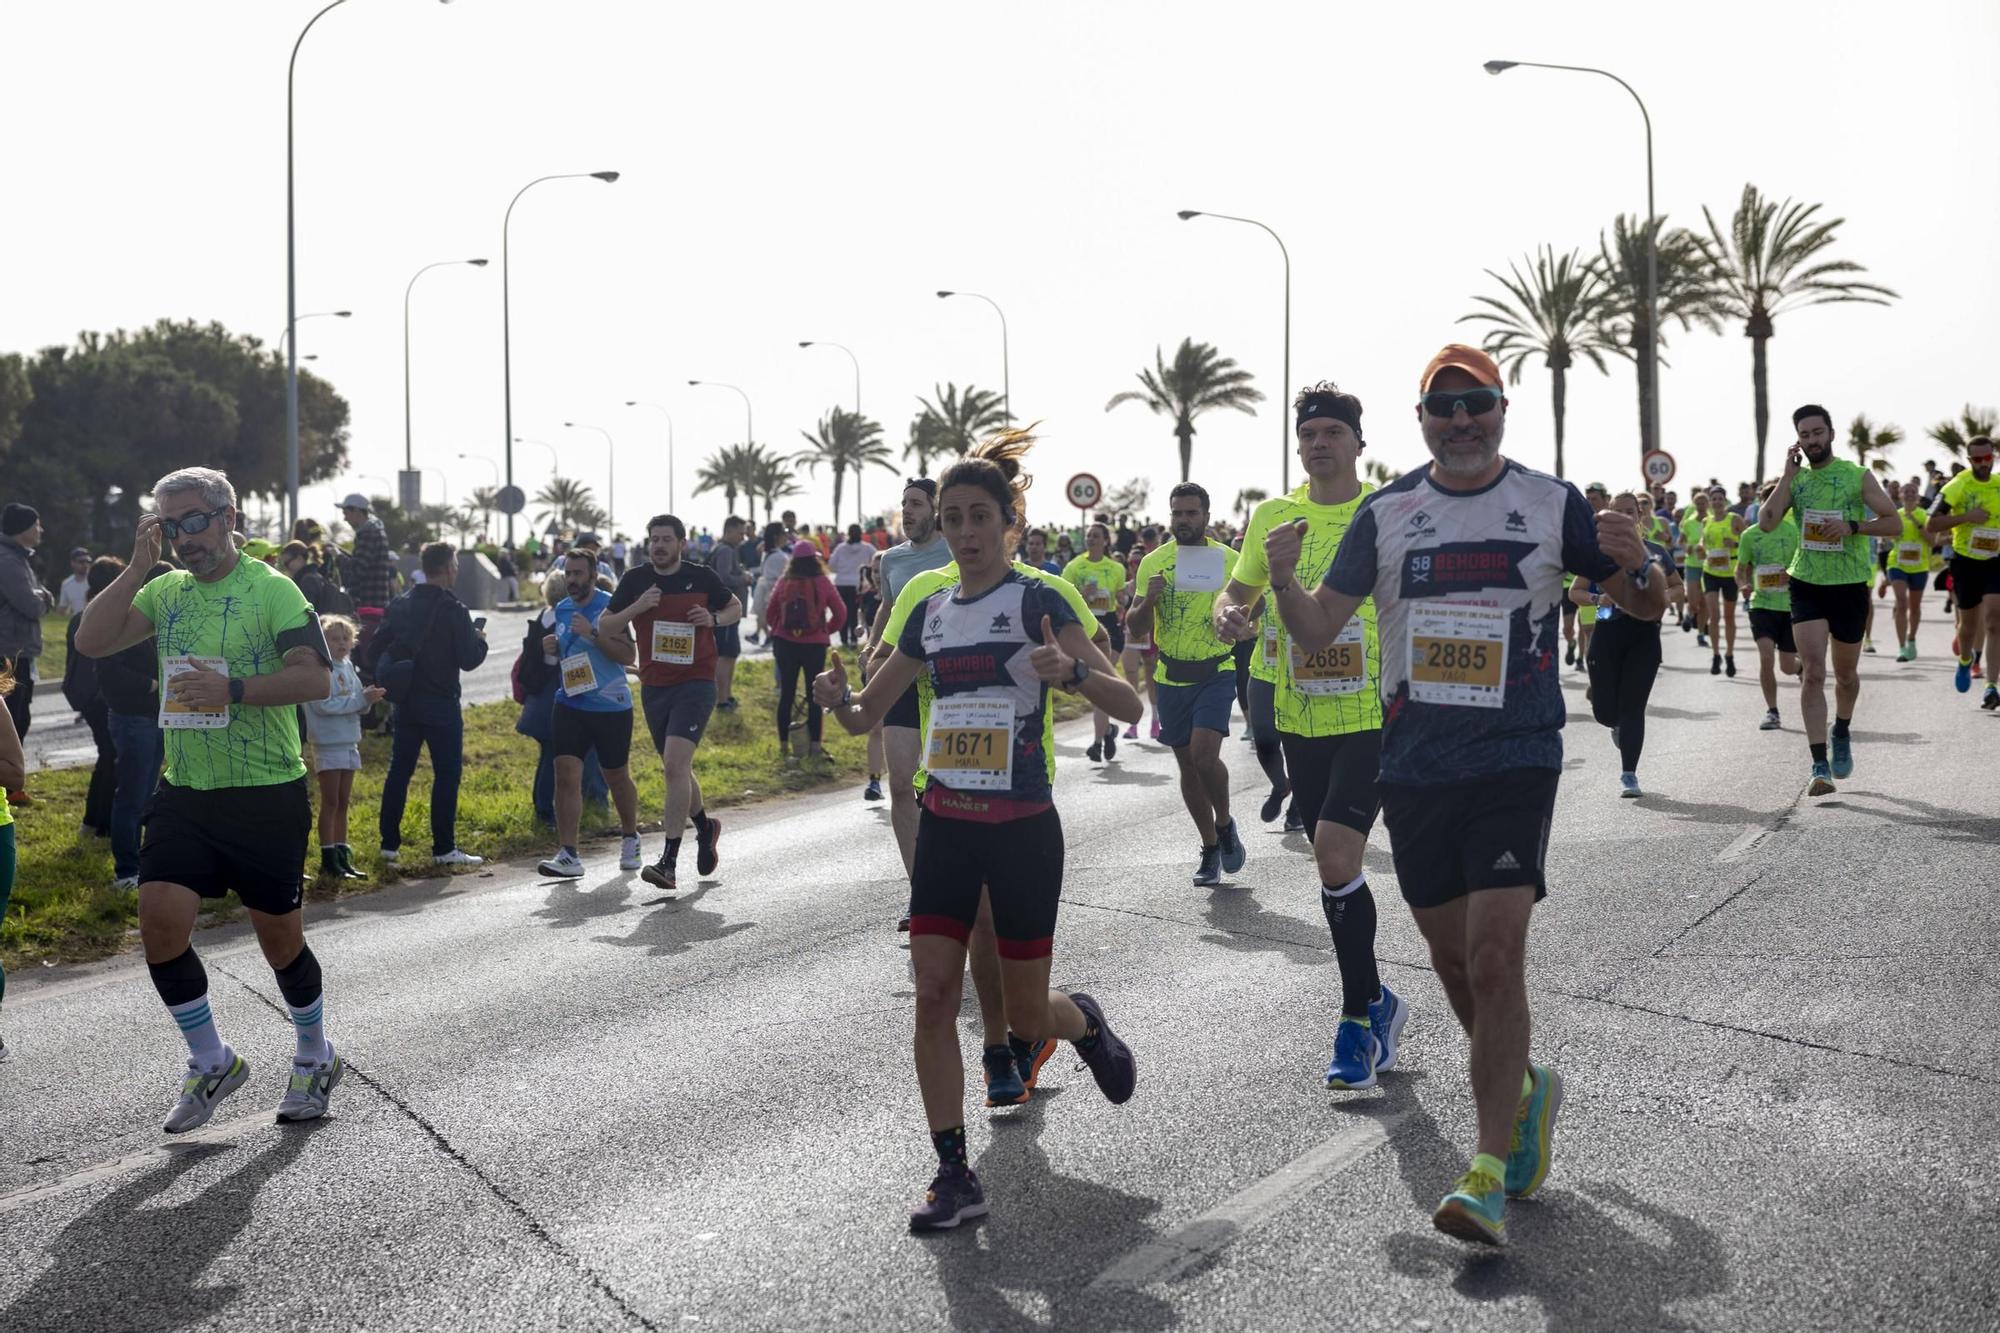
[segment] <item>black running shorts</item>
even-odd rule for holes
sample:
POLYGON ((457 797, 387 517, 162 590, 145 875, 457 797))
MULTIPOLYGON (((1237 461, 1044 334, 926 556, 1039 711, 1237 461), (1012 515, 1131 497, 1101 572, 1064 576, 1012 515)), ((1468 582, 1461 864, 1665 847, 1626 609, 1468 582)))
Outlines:
POLYGON ((567 706, 558 698, 554 704, 552 728, 552 751, 557 756, 582 760, 594 748, 601 768, 611 770, 622 770, 629 765, 632 730, 632 713, 629 708, 612 711, 588 711, 567 706))
POLYGON ((1377 784, 1401 893, 1412 909, 1436 908, 1477 890, 1533 885, 1537 901, 1546 895, 1545 862, 1560 772, 1550 769, 1516 769, 1471 780, 1432 786, 1411 786, 1384 782, 1377 784))
POLYGON ((1295 792, 1296 807, 1305 822, 1307 839, 1313 838, 1317 822, 1329 821, 1368 835, 1381 807, 1376 783, 1380 765, 1380 730, 1370 730, 1326 737, 1307 737, 1279 732, 1287 774, 1295 792))
POLYGON ((1062 885, 1064 840, 1056 809, 999 824, 943 817, 926 807, 920 810, 911 883, 911 934, 946 935, 965 943, 975 923, 982 886, 990 895, 999 957, 1018 961, 1050 956, 1062 885))
POLYGON ((1734 604, 1738 599, 1739 591, 1738 583, 1733 575, 1718 575, 1704 571, 1701 575, 1703 590, 1712 593, 1719 592, 1726 603, 1734 604))
POLYGON ((161 781, 146 808, 139 881, 179 884, 204 898, 220 898, 232 890, 250 910, 280 916, 300 909, 305 859, 313 818, 305 777, 294 781, 270 785, 197 790, 161 781))
POLYGON ((914 682, 892 704, 883 719, 881 725, 919 729, 921 725, 918 684, 914 682))
POLYGON ((1124 650, 1126 642, 1125 629, 1118 616, 1114 613, 1096 614, 1096 620, 1106 631, 1110 646, 1110 655, 1113 659, 1124 650))
POLYGON ((679 737, 698 745, 717 703, 717 687, 712 679, 694 679, 666 686, 644 685, 641 690, 641 703, 656 753, 663 751, 666 738, 679 737))
POLYGON ((1848 644, 1857 644, 1863 639, 1869 611, 1868 583, 1815 584, 1793 577, 1788 584, 1792 602, 1791 621, 1796 625, 1816 620, 1826 620, 1831 639, 1848 644))
POLYGON ((1996 567, 2000 567, 2000 559, 1974 559, 1955 554, 1951 559, 1952 594, 1959 606, 1969 609, 1979 606, 1989 591, 2000 596, 2000 574, 1996 574, 1996 567))
POLYGON ((1791 614, 1787 611, 1752 608, 1749 613, 1750 627, 1753 639, 1765 639, 1773 641, 1779 651, 1790 654, 1796 653, 1791 614))

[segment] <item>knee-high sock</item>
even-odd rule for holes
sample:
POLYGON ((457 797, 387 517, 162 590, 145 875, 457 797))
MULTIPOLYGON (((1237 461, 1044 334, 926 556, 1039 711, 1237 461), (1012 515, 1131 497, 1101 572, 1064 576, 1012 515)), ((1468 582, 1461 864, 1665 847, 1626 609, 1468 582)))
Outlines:
POLYGON ((186 1039, 192 1057, 207 1072, 218 1072, 228 1065, 232 1053, 219 1036, 208 1000, 208 983, 205 970, 196 952, 190 947, 179 956, 165 963, 148 964, 149 973, 158 993, 186 1039))
POLYGON ((297 1060, 303 1064, 318 1064, 328 1059, 329 1049, 324 1030, 322 976, 317 960, 308 944, 286 967, 274 969, 274 973, 291 1015, 297 1040, 297 1060))
POLYGON ((1375 952, 1377 917, 1375 904, 1364 874, 1342 886, 1322 885, 1322 905, 1329 926, 1341 974, 1343 1017, 1367 1017, 1369 1004, 1377 998, 1381 987, 1375 952))

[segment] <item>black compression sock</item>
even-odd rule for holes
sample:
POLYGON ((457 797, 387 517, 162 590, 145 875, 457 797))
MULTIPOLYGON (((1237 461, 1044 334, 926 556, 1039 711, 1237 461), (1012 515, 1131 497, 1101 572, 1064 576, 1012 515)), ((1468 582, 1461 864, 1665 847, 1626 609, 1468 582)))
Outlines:
POLYGON ((1375 951, 1377 924, 1376 906, 1364 876, 1360 876, 1345 886, 1322 885, 1322 902, 1341 973, 1343 1016, 1367 1017, 1369 1004, 1381 991, 1375 951))
POLYGON ((1850 725, 1851 719, 1836 717, 1833 723, 1832 736, 1840 738, 1850 738, 1850 725))
POLYGON ((668 864, 676 866, 682 840, 679 836, 667 840, 665 848, 665 858, 668 864))
POLYGON ((931 1132, 934 1148, 942 1165, 968 1168, 966 1137, 963 1125, 931 1132))
POLYGON ((699 838, 706 838, 708 830, 709 821, 704 810, 697 810, 692 812, 690 818, 699 838))
POLYGON ((1828 747, 1825 743, 1809 744, 1813 762, 1817 764, 1828 762, 1828 747))

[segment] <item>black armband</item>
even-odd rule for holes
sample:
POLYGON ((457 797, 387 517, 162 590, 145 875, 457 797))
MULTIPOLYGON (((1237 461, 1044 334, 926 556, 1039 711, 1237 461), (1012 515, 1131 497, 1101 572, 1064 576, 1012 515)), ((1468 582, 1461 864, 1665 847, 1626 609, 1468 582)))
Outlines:
POLYGON ((314 615, 298 627, 278 632, 274 639, 281 661, 292 650, 303 647, 312 651, 322 665, 330 668, 331 661, 319 620, 314 615))

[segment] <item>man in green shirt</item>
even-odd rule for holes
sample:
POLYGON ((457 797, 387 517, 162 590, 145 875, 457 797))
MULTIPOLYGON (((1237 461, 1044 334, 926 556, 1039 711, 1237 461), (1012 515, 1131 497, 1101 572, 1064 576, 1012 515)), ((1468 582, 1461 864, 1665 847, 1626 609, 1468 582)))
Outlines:
POLYGON ((1868 620, 1873 569, 1867 537, 1897 535, 1902 529, 1895 507, 1875 476, 1857 464, 1834 457, 1834 429, 1829 411, 1819 404, 1806 404, 1792 414, 1798 442, 1787 451, 1786 464, 1770 502, 1759 510, 1759 527, 1774 532, 1789 512, 1796 511, 1801 541, 1788 566, 1793 628, 1801 663, 1801 709, 1813 761, 1807 795, 1822 796, 1834 792, 1833 777, 1846 778, 1853 770, 1850 724, 1859 692, 1858 659, 1868 620), (1835 675, 1835 707, 1829 754, 1825 681, 1829 650, 1835 675))
POLYGON ((244 558, 231 540, 239 514, 234 487, 220 471, 196 466, 169 473, 153 489, 155 512, 139 520, 129 566, 89 605, 75 632, 76 651, 101 658, 156 638, 161 665, 160 722, 165 734, 166 770, 149 810, 138 879, 140 931, 152 981, 190 1046, 188 1074, 164 1129, 181 1133, 207 1122, 221 1100, 247 1080, 248 1064, 221 1040, 209 1004, 206 972, 190 941, 202 899, 238 894, 289 1009, 298 1043, 290 1083, 277 1111, 281 1123, 321 1116, 345 1066, 324 1035, 320 966, 304 938, 301 908, 303 869, 312 820, 296 705, 328 697, 331 666, 319 621, 296 584, 264 563, 244 558), (147 582, 165 539, 184 567, 147 582))
MULTIPOLYGON (((1743 596, 1748 599, 1750 628, 1760 656, 1760 685, 1768 710, 1759 730, 1780 730, 1776 670, 1795 676, 1800 670, 1791 617, 1791 601, 1786 570, 1798 546, 1798 530, 1788 515, 1772 532, 1753 524, 1738 534, 1736 578, 1743 596)), ((1767 483, 1760 496, 1761 503, 1768 504, 1777 484, 1767 483)))
POLYGON ((1233 642, 1218 638, 1210 617, 1214 602, 1236 567, 1237 552, 1208 537, 1210 502, 1204 487, 1184 481, 1169 493, 1172 540, 1149 552, 1141 562, 1135 580, 1142 592, 1130 605, 1127 622, 1132 635, 1153 641, 1158 656, 1154 672, 1161 741, 1173 749, 1179 769, 1182 797, 1202 839, 1193 884, 1218 885, 1223 874, 1240 872, 1247 856, 1229 809, 1229 774, 1220 753, 1236 698, 1233 642))
MULTIPOLYGON (((1071 559, 1062 569, 1062 577, 1081 592, 1093 615, 1109 637, 1114 662, 1124 652, 1125 633, 1119 610, 1124 599, 1126 572, 1124 564, 1110 553, 1111 531, 1100 519, 1086 531, 1086 554, 1071 559)), ((1093 740, 1085 754, 1092 763, 1115 758, 1117 733, 1107 713, 1093 709, 1093 740)))
POLYGON ((2000 610, 1994 609, 1993 598, 2000 598, 2000 479, 1994 476, 1995 446, 1991 439, 1982 435, 1967 442, 1966 468, 1945 484, 1933 506, 1926 530, 1934 536, 1950 533, 1952 592, 1957 605, 1959 658, 1954 683, 1959 693, 1969 692, 1974 657, 1983 650, 1988 683, 1981 708, 2000 711, 2000 691, 1994 687, 1995 672, 2000 670, 2000 610))

